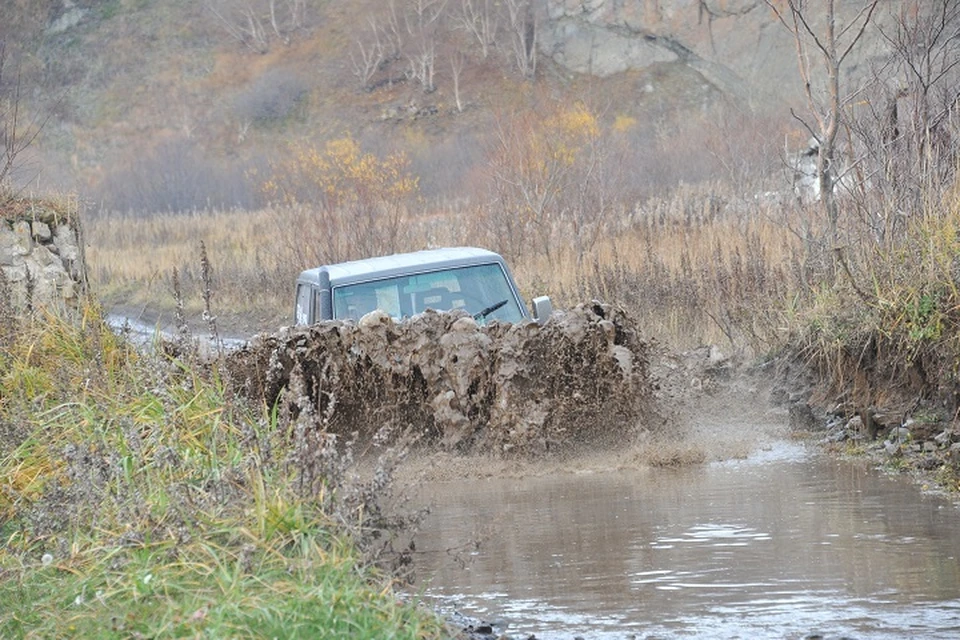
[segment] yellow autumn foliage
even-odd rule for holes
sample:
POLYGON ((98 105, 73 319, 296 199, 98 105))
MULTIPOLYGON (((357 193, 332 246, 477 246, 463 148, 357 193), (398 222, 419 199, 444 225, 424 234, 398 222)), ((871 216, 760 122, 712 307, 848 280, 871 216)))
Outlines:
POLYGON ((291 144, 288 155, 272 163, 270 177, 261 184, 261 190, 270 200, 287 205, 308 204, 330 210, 357 204, 370 206, 379 203, 396 203, 416 194, 419 188, 419 178, 409 173, 409 158, 402 152, 391 153, 382 158, 372 153, 362 151, 358 143, 349 135, 326 142, 321 148, 309 143, 291 144))
POLYGON ((545 120, 543 127, 538 135, 544 139, 545 149, 550 156, 564 165, 569 166, 575 163, 577 155, 586 144, 600 137, 601 129, 596 117, 585 105, 579 103, 567 109, 561 109, 551 117, 545 120))

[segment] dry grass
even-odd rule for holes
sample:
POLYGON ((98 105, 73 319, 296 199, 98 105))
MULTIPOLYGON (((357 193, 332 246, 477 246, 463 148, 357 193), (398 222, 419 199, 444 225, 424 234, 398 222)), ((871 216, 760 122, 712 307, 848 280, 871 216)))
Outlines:
MULTIPOLYGON (((781 224, 755 205, 740 211, 741 204, 720 206, 701 193, 679 193, 668 199, 650 200, 610 226, 585 261, 579 262, 571 239, 559 237, 548 258, 543 252, 523 253, 513 267, 525 298, 548 293, 560 307, 595 298, 624 304, 649 334, 681 346, 725 342, 737 348, 760 348, 774 326, 762 326, 764 318, 757 315, 750 327, 735 327, 738 318, 753 311, 746 307, 785 294, 791 266, 803 261, 801 244, 781 224)), ((271 207, 256 211, 216 211, 141 217, 112 215, 93 217, 87 224, 91 279, 107 303, 145 305, 158 310, 171 310, 174 301, 169 279, 173 269, 178 269, 190 314, 201 312, 199 243, 204 241, 213 267, 216 313, 247 315, 278 323, 285 323, 291 303, 293 279, 300 270, 317 265, 304 261, 299 230, 311 220, 309 210, 271 207)), ((474 210, 461 209, 439 214, 424 213, 412 217, 403 248, 411 250, 433 246, 471 244, 496 247, 496 241, 478 224, 474 210)))
POLYGON ((294 272, 283 259, 283 215, 273 210, 254 211, 212 211, 187 214, 166 214, 147 217, 129 216, 91 218, 88 225, 89 259, 92 280, 105 301, 134 305, 146 305, 159 310, 172 310, 174 299, 170 278, 174 267, 179 271, 190 313, 198 313, 201 308, 201 279, 199 243, 204 241, 214 270, 217 308, 240 314, 267 314, 279 317, 278 310, 292 308, 289 298, 294 272))

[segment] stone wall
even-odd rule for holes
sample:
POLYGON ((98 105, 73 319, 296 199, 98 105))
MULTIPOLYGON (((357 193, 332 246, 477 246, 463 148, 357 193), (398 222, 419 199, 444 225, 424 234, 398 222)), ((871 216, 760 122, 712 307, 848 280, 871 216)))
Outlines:
POLYGON ((37 201, 15 200, 0 207, 0 265, 10 304, 19 311, 45 306, 75 306, 79 295, 86 286, 86 276, 77 215, 75 211, 37 201))

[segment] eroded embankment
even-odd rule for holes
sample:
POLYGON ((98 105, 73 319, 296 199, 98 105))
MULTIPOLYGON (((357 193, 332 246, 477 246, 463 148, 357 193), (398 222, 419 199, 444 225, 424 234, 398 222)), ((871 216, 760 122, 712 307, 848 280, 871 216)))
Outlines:
POLYGON ((823 443, 841 452, 866 454, 890 469, 917 472, 924 483, 932 483, 952 492, 960 491, 960 395, 957 378, 956 353, 950 340, 941 345, 916 344, 878 331, 858 334, 844 344, 825 350, 813 341, 792 346, 783 358, 780 366, 785 383, 779 400, 789 405, 791 425, 795 428, 824 433, 823 443))
POLYGON ((467 314, 427 312, 401 324, 382 314, 371 314, 358 323, 334 322, 284 330, 275 335, 258 337, 248 346, 227 357, 228 384, 237 394, 278 407, 283 417, 367 443, 404 432, 433 447, 465 453, 530 454, 562 450, 576 444, 623 443, 634 436, 651 410, 652 385, 649 370, 649 346, 620 308, 594 302, 557 314, 543 326, 532 323, 479 325, 467 314))

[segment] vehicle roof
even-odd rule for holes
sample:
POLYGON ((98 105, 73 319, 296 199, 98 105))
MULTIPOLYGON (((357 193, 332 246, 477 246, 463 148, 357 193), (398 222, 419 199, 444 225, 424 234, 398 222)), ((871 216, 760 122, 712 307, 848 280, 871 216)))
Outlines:
POLYGON ((327 265, 303 271, 298 279, 313 282, 318 282, 320 272, 325 271, 329 274, 331 286, 350 284, 369 280, 478 264, 486 264, 494 262, 503 263, 501 256, 491 251, 475 247, 451 247, 390 255, 327 265))

